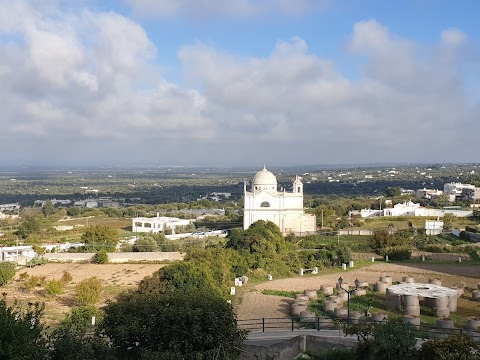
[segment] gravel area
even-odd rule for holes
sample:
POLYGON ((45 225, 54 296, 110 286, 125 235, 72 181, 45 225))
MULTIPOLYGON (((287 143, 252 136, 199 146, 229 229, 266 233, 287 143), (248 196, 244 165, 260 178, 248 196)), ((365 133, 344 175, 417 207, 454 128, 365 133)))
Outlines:
POLYGON ((415 278, 415 282, 428 282, 429 278, 437 278, 442 280, 442 285, 451 286, 463 281, 470 288, 477 288, 477 284, 480 280, 480 265, 474 264, 414 264, 402 265, 387 263, 376 263, 369 266, 344 272, 340 270, 336 273, 325 275, 307 275, 302 277, 298 276, 291 278, 268 281, 243 289, 241 302, 236 308, 238 319, 283 318, 289 317, 289 306, 293 299, 281 296, 263 295, 262 290, 302 291, 306 289, 319 289, 321 285, 329 284, 334 286, 340 276, 352 286, 357 278, 361 281, 367 281, 372 284, 379 280, 380 276, 387 275, 393 277, 393 281, 401 281, 403 276, 411 276, 415 278))

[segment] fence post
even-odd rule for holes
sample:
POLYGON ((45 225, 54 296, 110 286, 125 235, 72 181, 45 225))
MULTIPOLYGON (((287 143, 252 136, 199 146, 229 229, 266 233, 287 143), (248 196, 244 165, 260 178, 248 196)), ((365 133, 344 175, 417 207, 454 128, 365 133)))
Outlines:
POLYGON ((316 317, 317 331, 321 330, 320 329, 320 318, 318 317, 316 317))
POLYGON ((294 330, 294 319, 292 316, 291 323, 291 327, 293 333, 294 330))
POLYGON ((262 332, 265 332, 265 318, 262 318, 262 332))

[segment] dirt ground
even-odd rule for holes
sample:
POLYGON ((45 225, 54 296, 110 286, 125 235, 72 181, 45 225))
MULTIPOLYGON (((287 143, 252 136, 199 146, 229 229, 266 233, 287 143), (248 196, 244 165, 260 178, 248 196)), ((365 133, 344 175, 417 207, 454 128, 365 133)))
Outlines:
POLYGON ((69 313, 71 307, 77 306, 75 299, 75 286, 81 281, 88 278, 95 277, 101 280, 104 288, 101 304, 105 303, 109 299, 114 298, 117 294, 126 289, 135 287, 145 277, 150 275, 165 265, 159 264, 81 264, 69 263, 59 264, 51 263, 44 265, 31 268, 27 268, 17 271, 16 280, 5 287, 1 291, 7 293, 7 301, 12 302, 16 299, 23 302, 33 302, 37 301, 45 303, 45 312, 44 319, 47 324, 52 325, 63 319, 64 315, 69 313), (72 276, 72 281, 64 287, 64 294, 55 296, 48 296, 43 288, 37 288, 31 292, 27 292, 19 279, 19 275, 25 272, 31 276, 45 276, 47 281, 53 279, 60 279, 65 271, 69 272, 72 276))
POLYGON ((263 290, 300 291, 307 289, 319 289, 321 285, 335 285, 340 276, 352 286, 357 278, 361 281, 367 281, 372 284, 379 280, 379 277, 385 275, 393 277, 393 281, 401 281, 403 276, 411 276, 415 278, 415 282, 428 282, 428 278, 437 278, 442 280, 442 285, 451 286, 463 281, 467 288, 477 288, 477 284, 480 280, 480 265, 466 264, 416 264, 400 265, 388 263, 378 263, 355 270, 325 275, 307 275, 302 277, 298 276, 291 278, 268 281, 252 286, 246 285, 241 291, 241 297, 236 306, 236 312, 239 319, 284 318, 289 316, 289 307, 292 300, 286 297, 261 294, 263 290))

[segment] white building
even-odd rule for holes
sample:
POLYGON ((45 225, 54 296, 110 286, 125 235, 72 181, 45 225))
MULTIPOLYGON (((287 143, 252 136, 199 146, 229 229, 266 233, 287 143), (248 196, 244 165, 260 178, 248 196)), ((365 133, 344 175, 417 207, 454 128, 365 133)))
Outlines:
POLYGON ((416 197, 419 199, 423 198, 431 200, 443 194, 443 192, 442 190, 432 189, 428 189, 425 188, 421 189, 417 189, 416 192, 416 197))
POLYGON ((427 235, 437 235, 442 233, 443 231, 444 222, 442 221, 426 220, 425 223, 425 230, 427 235))
POLYGON ((277 225, 284 234, 292 233, 301 234, 314 232, 316 229, 316 219, 314 215, 304 214, 303 201, 303 184, 297 175, 293 183, 293 192, 277 191, 277 181, 275 175, 268 171, 265 167, 255 175, 252 182, 251 191, 247 191, 246 182, 244 185, 244 229, 247 229, 250 225, 259 220, 270 221, 277 225))
POLYGON ((396 204, 391 208, 386 208, 385 207, 383 216, 415 216, 416 214, 415 215, 416 210, 420 208, 420 204, 416 204, 414 203, 410 200, 410 201, 402 203, 396 204))
POLYGON ((451 182, 453 183, 448 183, 444 184, 444 193, 448 195, 449 195, 449 200, 452 202, 456 201, 461 199, 463 190, 471 190, 475 191, 475 186, 470 184, 466 184, 451 182))
POLYGON ((157 212, 157 216, 152 218, 141 217, 133 218, 132 221, 132 232, 144 232, 157 233, 162 231, 168 228, 175 230, 175 226, 186 226, 190 224, 192 220, 187 220, 171 217, 160 217, 157 212))

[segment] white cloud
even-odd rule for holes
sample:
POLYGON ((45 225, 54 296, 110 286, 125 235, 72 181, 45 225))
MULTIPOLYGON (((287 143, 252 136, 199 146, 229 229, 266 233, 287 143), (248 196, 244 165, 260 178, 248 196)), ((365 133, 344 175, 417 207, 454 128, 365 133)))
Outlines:
MULTIPOLYGON (((187 86, 166 82, 156 61, 157 50, 144 29, 132 20, 115 13, 85 10, 70 12, 50 6, 47 12, 19 0, 11 6, 4 2, 0 20, 0 140, 5 148, 17 148, 11 159, 53 159, 112 163, 112 159, 143 162, 158 159, 186 163, 202 162, 245 163, 256 161, 274 163, 310 163, 343 162, 473 160, 459 157, 468 152, 475 153, 475 136, 479 130, 479 105, 472 103, 466 91, 461 67, 466 61, 461 50, 468 45, 467 36, 457 29, 447 29, 442 33, 438 44, 428 47, 391 33, 385 26, 373 20, 356 23, 348 42, 348 56, 366 58, 359 79, 351 80, 342 73, 331 59, 322 58, 310 51, 305 40, 298 38, 278 42, 267 57, 237 56, 201 43, 180 47, 179 57, 187 86)), ((213 7, 214 1, 204 3, 213 7)))
POLYGON ((280 14, 290 16, 296 16, 313 11, 322 11, 330 6, 332 0, 126 0, 126 3, 132 8, 134 13, 138 16, 151 18, 162 17, 186 16, 190 18, 207 18, 223 16, 243 17, 250 16, 257 16, 273 14, 280 14))

